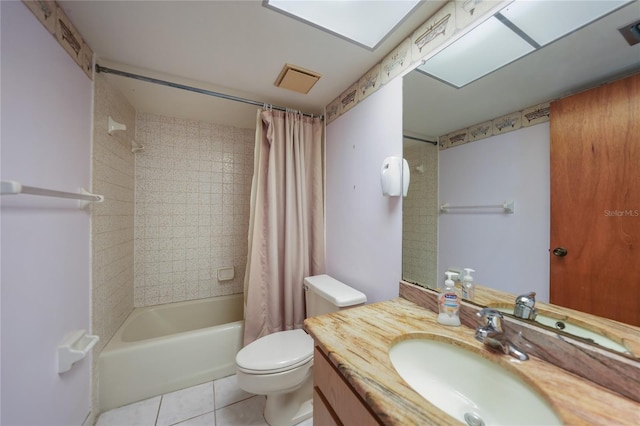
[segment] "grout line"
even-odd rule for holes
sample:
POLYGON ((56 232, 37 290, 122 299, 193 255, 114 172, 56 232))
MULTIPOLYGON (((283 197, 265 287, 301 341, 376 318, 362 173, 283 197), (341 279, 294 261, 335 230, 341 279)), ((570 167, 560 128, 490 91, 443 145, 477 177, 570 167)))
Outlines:
POLYGON ((160 401, 158 407, 157 414, 156 412, 156 417, 154 422, 154 426, 158 426, 157 425, 159 419, 159 415, 161 408, 164 396, 165 395, 161 395, 160 401))
POLYGON ((234 402, 221 407, 214 410, 216 411, 233 406, 253 398, 263 396, 265 395, 251 394, 248 397, 235 401, 234 402))
POLYGON ((212 380, 211 384, 213 389, 213 393, 212 391, 213 397, 213 411, 215 412, 217 408, 216 405, 216 392, 215 381, 217 380, 212 380))
MULTIPOLYGON (((214 419, 215 417, 215 410, 211 411, 208 411, 194 416, 189 418, 183 419, 177 422, 170 425, 168 426, 174 426, 179 425, 179 424, 196 418, 201 417, 213 412, 214 414, 214 419)), ((214 425, 211 426, 215 426, 215 423, 214 425)))

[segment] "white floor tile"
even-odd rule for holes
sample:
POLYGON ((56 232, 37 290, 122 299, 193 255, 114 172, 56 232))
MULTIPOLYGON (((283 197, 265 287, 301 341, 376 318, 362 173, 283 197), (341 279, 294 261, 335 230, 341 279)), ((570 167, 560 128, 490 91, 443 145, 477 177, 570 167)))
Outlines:
POLYGON ((154 426, 157 418, 161 397, 157 396, 149 399, 111 410, 105 412, 100 415, 95 426, 154 426))
POLYGON ((223 408, 216 410, 216 426, 268 426, 263 416, 264 405, 266 400, 265 396, 255 396, 250 398, 223 408))
POLYGON ((198 416, 177 424, 175 426, 216 426, 215 412, 214 411, 198 416))
POLYGON ((254 396, 255 395, 246 392, 238 387, 236 374, 223 378, 214 381, 215 406, 217 410, 226 406, 254 396))
POLYGON ((212 381, 204 384, 195 386, 167 394, 166 393, 162 398, 156 426, 168 426, 209 412, 214 411, 213 385, 212 381))

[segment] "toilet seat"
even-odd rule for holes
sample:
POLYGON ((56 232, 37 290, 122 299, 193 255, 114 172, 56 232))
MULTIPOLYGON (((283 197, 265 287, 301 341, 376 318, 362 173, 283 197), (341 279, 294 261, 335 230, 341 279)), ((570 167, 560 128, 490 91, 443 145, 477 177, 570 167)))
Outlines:
POLYGON ((276 373, 292 369, 309 362, 313 357, 313 340, 304 330, 298 329, 273 333, 262 337, 248 345, 239 351, 236 357, 236 362, 238 369, 246 373, 253 374, 269 374, 276 373))

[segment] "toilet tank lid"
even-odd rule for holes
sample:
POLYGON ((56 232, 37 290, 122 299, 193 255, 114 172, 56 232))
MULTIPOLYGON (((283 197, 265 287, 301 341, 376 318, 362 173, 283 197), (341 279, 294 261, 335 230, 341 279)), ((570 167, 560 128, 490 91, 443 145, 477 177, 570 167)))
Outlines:
POLYGON ((365 294, 339 281, 328 275, 324 274, 304 278, 304 283, 310 290, 316 292, 335 306, 340 307, 352 306, 364 303, 367 301, 365 294))

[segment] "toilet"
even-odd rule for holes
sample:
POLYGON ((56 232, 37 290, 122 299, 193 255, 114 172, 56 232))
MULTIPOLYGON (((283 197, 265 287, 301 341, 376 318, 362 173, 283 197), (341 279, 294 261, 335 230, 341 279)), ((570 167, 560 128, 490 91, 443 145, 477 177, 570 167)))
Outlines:
MULTIPOLYGON (((247 392, 267 396, 263 415, 270 426, 287 426, 296 424, 312 416, 312 404, 313 384, 312 373, 314 344, 312 338, 303 330, 297 329, 274 333, 260 338, 241 349, 236 356, 236 368, 239 387, 247 392)), ((305 297, 307 317, 320 315, 364 304, 367 297, 362 293, 327 275, 318 275, 304 278, 305 297)))

